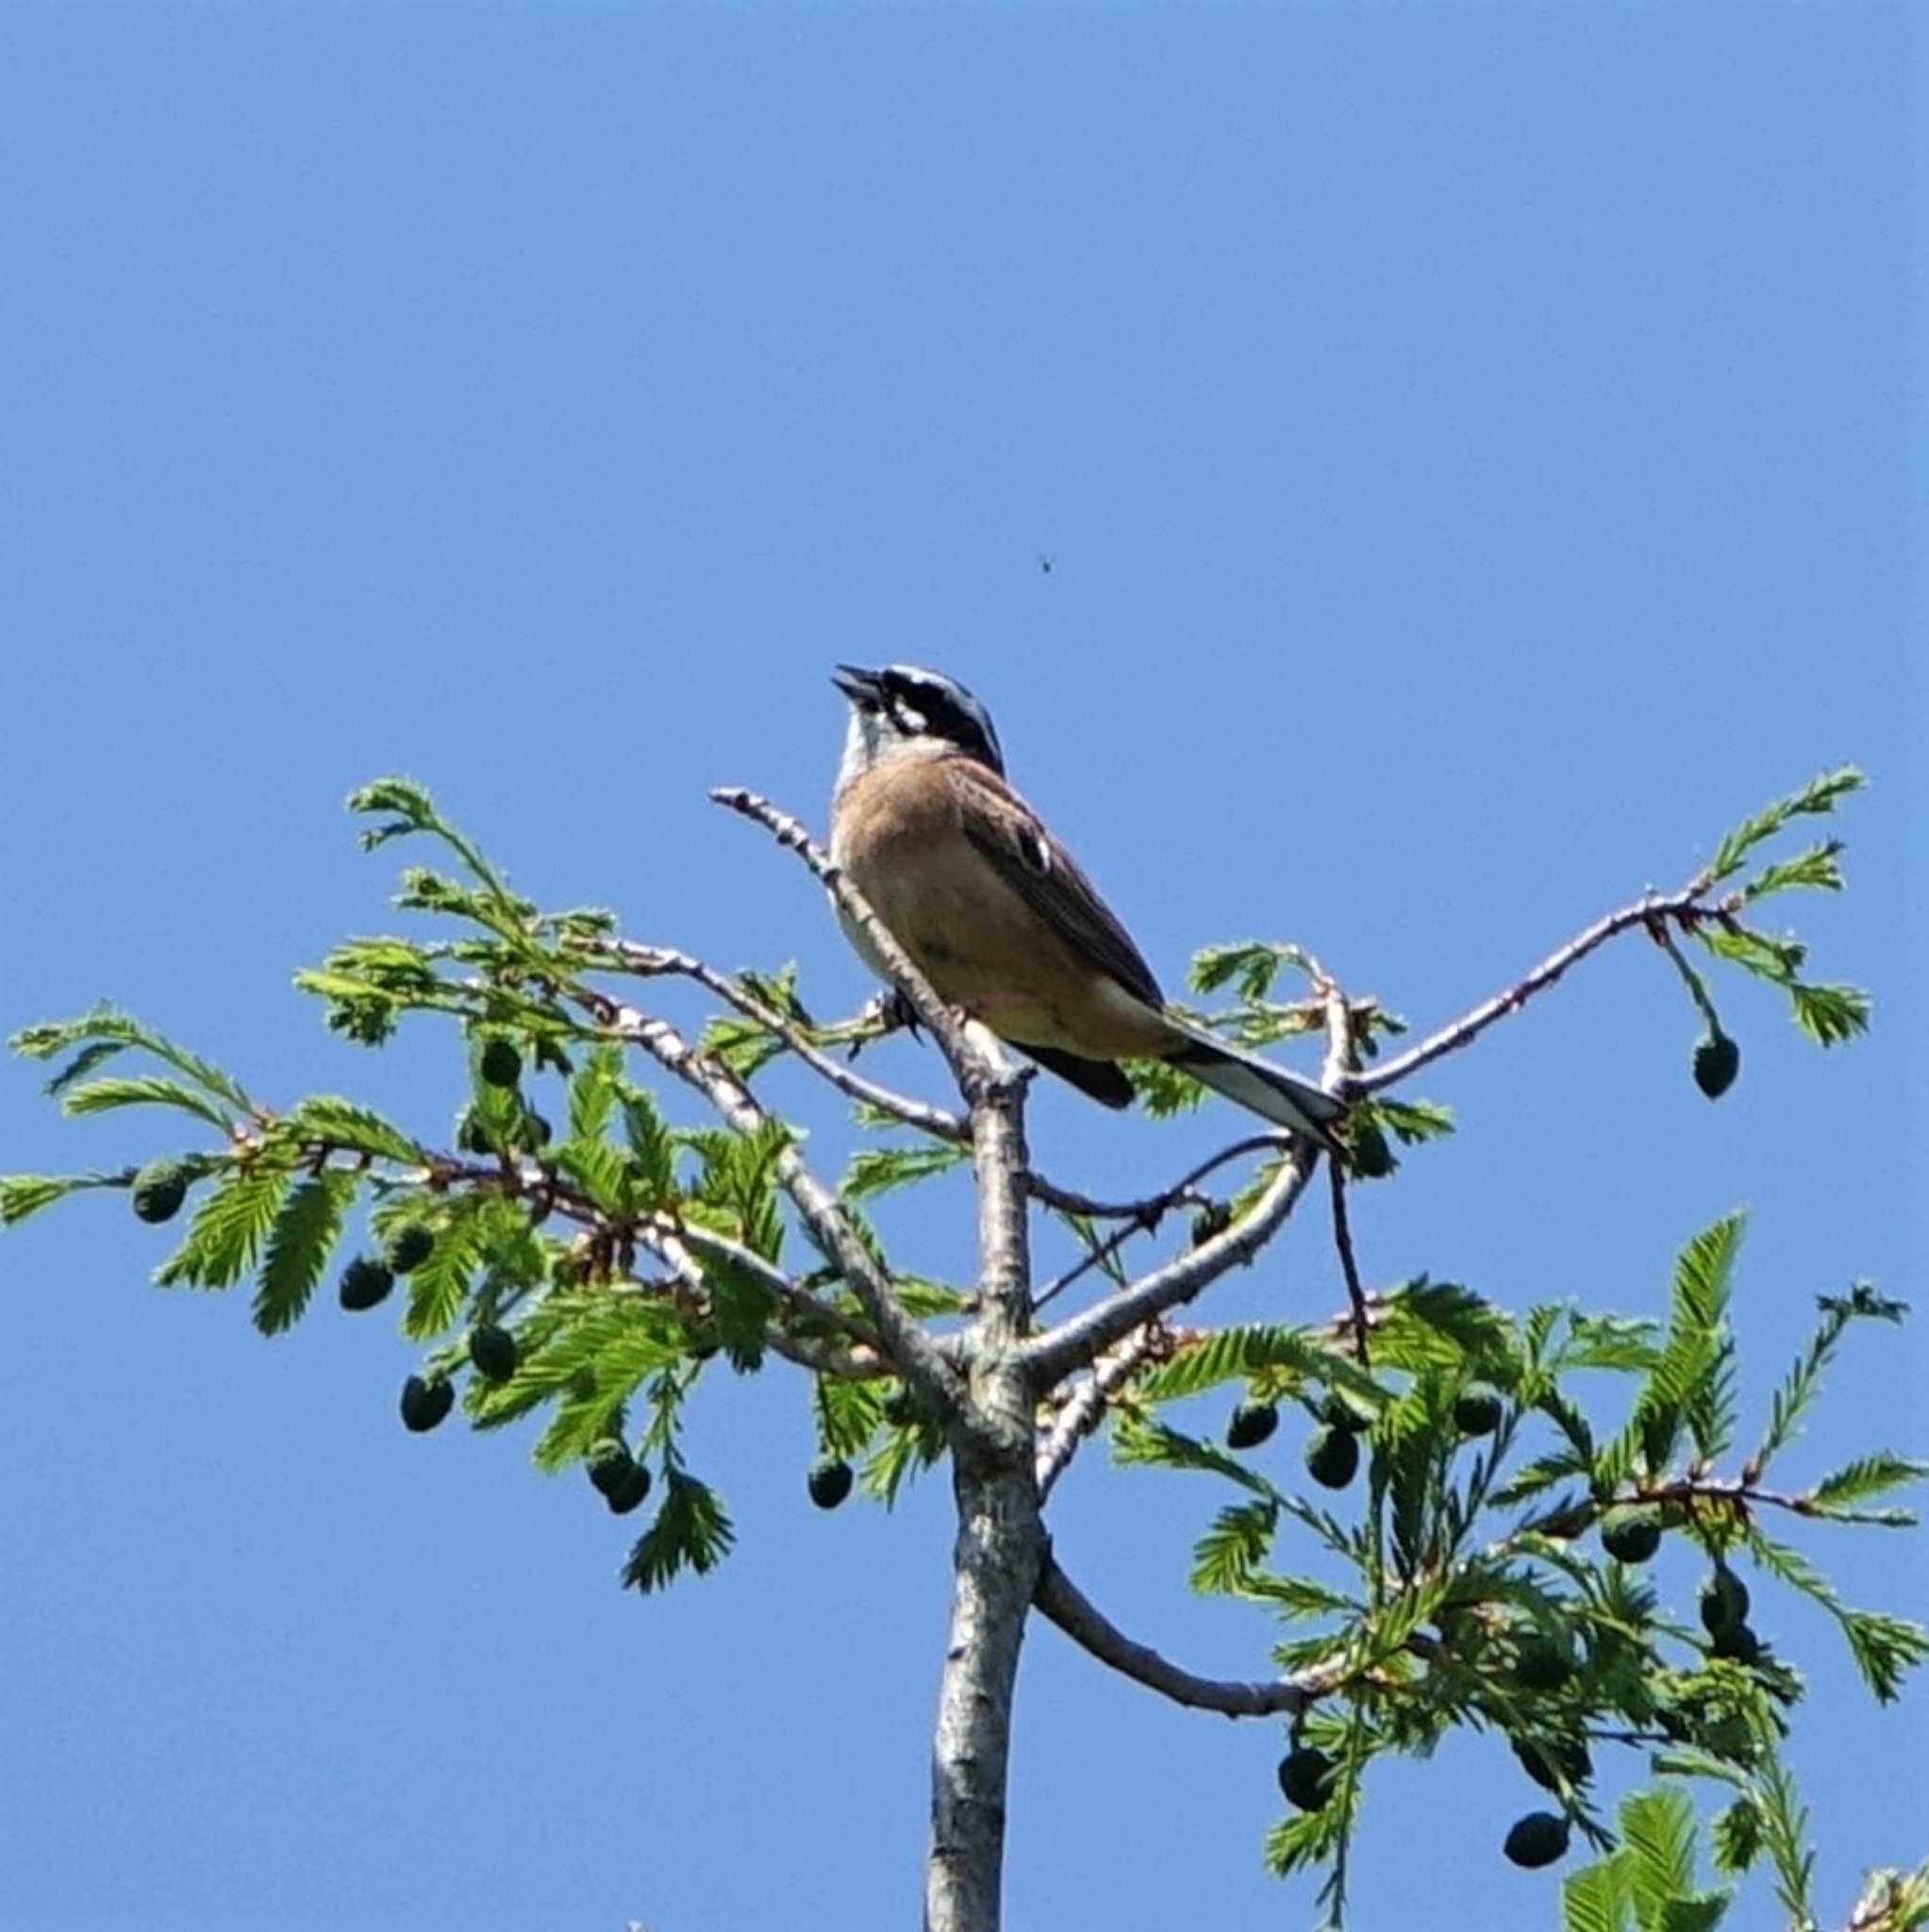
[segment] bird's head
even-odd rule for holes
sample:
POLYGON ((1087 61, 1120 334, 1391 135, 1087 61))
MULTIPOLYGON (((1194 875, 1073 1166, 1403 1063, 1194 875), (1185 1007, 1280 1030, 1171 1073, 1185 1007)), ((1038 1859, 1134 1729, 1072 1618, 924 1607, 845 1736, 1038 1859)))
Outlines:
POLYGON ((840 664, 832 680, 851 703, 851 724, 846 744, 843 776, 846 780, 888 758, 907 754, 958 754, 973 758, 1003 776, 1004 758, 989 714, 974 695, 956 680, 923 667, 896 663, 874 671, 840 664))

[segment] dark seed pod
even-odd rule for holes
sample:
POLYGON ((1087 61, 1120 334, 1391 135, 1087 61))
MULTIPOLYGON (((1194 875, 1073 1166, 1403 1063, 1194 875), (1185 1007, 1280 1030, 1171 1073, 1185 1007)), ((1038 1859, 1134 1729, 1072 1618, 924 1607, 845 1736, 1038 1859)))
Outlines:
POLYGON ((1745 1583, 1730 1570, 1724 1567, 1716 1570, 1702 1589, 1699 1605, 1701 1620, 1710 1636, 1718 1636, 1724 1629, 1744 1623, 1750 1607, 1750 1596, 1745 1583))
POLYGON ((1710 1647, 1712 1656, 1751 1666, 1758 1660, 1762 1647, 1759 1640, 1745 1621, 1738 1621, 1713 1633, 1710 1647))
POLYGON ((825 1458, 816 1463, 807 1474, 807 1486, 810 1500, 819 1507, 826 1510, 835 1508, 848 1497, 853 1486, 853 1472, 848 1462, 835 1458, 825 1458))
POLYGON ((1655 1511, 1636 1507, 1609 1509, 1601 1521, 1601 1541, 1607 1553, 1618 1560, 1629 1564, 1644 1563, 1654 1557, 1661 1540, 1661 1527, 1655 1511))
POLYGON ((627 1446, 618 1439, 607 1437, 593 1445, 585 1460, 590 1482, 606 1498, 622 1486, 635 1464, 627 1446))
POLYGON ((607 1506, 611 1512, 618 1515, 629 1513, 640 1505, 650 1491, 652 1480, 649 1470, 640 1463, 632 1463, 622 1478, 608 1490, 604 1491, 607 1506))
POLYGON ((435 1237, 431 1229, 420 1223, 410 1223, 399 1227, 391 1234, 386 1246, 386 1261, 396 1274, 408 1274, 428 1259, 435 1247, 435 1237))
POLYGON ((507 1381, 515 1373, 518 1360, 518 1347, 514 1337, 509 1331, 491 1322, 475 1324, 469 1334, 467 1344, 470 1358, 478 1373, 489 1382, 498 1384, 507 1381))
POLYGON ((1698 1088, 1709 1099, 1719 1098, 1732 1086, 1738 1073, 1739 1050, 1736 1041, 1718 1030, 1712 1030, 1699 1041, 1693 1054, 1693 1077, 1698 1088))
POLYGON ((1455 1426, 1463 1436, 1472 1438, 1490 1435, 1498 1428, 1503 1411, 1501 1398, 1492 1391, 1477 1385, 1465 1391, 1455 1401, 1454 1412, 1455 1426))
POLYGON ((1330 1391, 1321 1406, 1320 1416, 1323 1424, 1354 1434, 1361 1433, 1371 1426, 1372 1419, 1350 1396, 1336 1389, 1330 1391))
POLYGON ((1262 1402, 1244 1402, 1236 1407, 1230 1419, 1226 1432, 1227 1445, 1236 1450, 1253 1449, 1267 1441, 1274 1432, 1279 1418, 1275 1404, 1262 1402))
POLYGON ((1354 1122, 1349 1130, 1350 1163, 1353 1173, 1360 1178, 1380 1178, 1391 1174, 1394 1164, 1393 1155, 1384 1134, 1376 1123, 1364 1114, 1354 1122))
POLYGON ((491 1039, 484 1046, 478 1059, 478 1070, 483 1080, 492 1086, 505 1089, 515 1087, 522 1076, 523 1063, 519 1052, 509 1041, 499 1037, 491 1039))
POLYGON ((1301 1811, 1320 1810, 1331 1800, 1334 1788, 1334 1765, 1328 1755, 1315 1747, 1303 1746, 1295 1749, 1282 1759, 1277 1769, 1278 1782, 1287 1800, 1301 1811))
POLYGON ((185 1198, 189 1181, 187 1171, 177 1162, 162 1159, 146 1164, 136 1174, 131 1190, 131 1203, 136 1216, 145 1223, 156 1224, 167 1222, 178 1211, 185 1198))
POLYGON ((1526 1740, 1516 1739, 1511 1748, 1528 1776, 1544 1789, 1556 1791, 1559 1788, 1555 1767, 1570 1786, 1577 1786, 1591 1778, 1593 1768, 1586 1743, 1577 1739, 1542 1739, 1534 1740, 1535 1749, 1526 1740))
POLYGON ((1357 1471, 1360 1456, 1358 1438, 1343 1428, 1328 1426, 1316 1431, 1307 1441, 1304 1454, 1305 1468, 1315 1481, 1329 1489, 1339 1490, 1348 1487, 1357 1471))
POLYGON ((1575 1667, 1571 1653, 1566 1645, 1538 1632, 1530 1632, 1518 1641, 1515 1674, 1522 1688, 1539 1691, 1551 1691, 1558 1689, 1573 1675, 1575 1667))
POLYGON ((1504 1846, 1505 1856, 1513 1863, 1525 1869, 1537 1869, 1555 1862, 1567 1853, 1570 1838, 1570 1828, 1566 1819, 1555 1814, 1536 1812, 1522 1817, 1508 1831, 1504 1846))
POLYGON ((457 1130, 457 1145, 461 1151, 486 1158, 496 1151, 487 1123, 479 1113, 472 1109, 464 1113, 457 1130))
POLYGON ((521 1145, 529 1150, 539 1149, 548 1144, 552 1138, 552 1125, 545 1117, 531 1109, 526 1111, 517 1128, 516 1137, 521 1145))
POLYGON ((377 1306, 392 1290, 394 1277, 390 1268, 379 1261, 365 1256, 351 1260, 340 1279, 339 1297, 341 1307, 350 1311, 363 1311, 377 1306))
POLYGON ((427 1380, 421 1376, 411 1375, 405 1384, 400 1404, 401 1415, 406 1426, 413 1432, 424 1432, 437 1426, 448 1414, 453 1405, 455 1392, 452 1383, 441 1378, 427 1380))

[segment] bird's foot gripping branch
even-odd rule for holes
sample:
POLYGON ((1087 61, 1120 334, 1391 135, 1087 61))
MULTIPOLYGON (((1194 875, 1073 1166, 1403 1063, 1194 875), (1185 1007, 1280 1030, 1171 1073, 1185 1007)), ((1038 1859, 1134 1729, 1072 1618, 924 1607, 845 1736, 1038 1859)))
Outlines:
MULTIPOLYGON (((1758 924, 1768 897, 1841 885, 1837 841, 1774 858, 1763 849, 1796 820, 1828 814, 1858 777, 1831 773, 1740 825, 1680 890, 1629 901, 1482 1005, 1399 1051, 1404 1024, 1285 942, 1210 947, 1194 961, 1193 991, 1233 993, 1230 1008, 1177 1016, 1246 1054, 1306 1033, 1325 1041, 1322 1090, 1348 1108, 1330 1178, 1340 1314, 1211 1328, 1195 1307, 1224 1274, 1260 1255, 1304 1197, 1322 1153, 1287 1132, 1245 1137, 1145 1197, 1110 1199, 1041 1174, 1025 1147, 1025 1081, 936 994, 856 889, 795 821, 747 791, 718 794, 809 863, 896 985, 899 1009, 821 1023, 790 973, 725 974, 676 947, 623 939, 607 912, 540 909, 408 781, 386 779, 355 795, 370 847, 407 836, 440 845, 446 869, 407 869, 397 904, 431 932, 349 941, 298 978, 343 1040, 376 1048, 418 1015, 450 1023, 467 1062, 452 1123, 439 1133, 331 1094, 272 1107, 211 1062, 111 1009, 16 1035, 69 1114, 148 1106, 180 1117, 194 1138, 100 1173, 0 1178, 0 1219, 13 1224, 78 1190, 121 1191, 144 1223, 187 1222, 156 1279, 220 1288, 252 1280, 256 1324, 273 1336, 308 1311, 337 1253, 342 1309, 393 1305, 423 1355, 399 1399, 406 1425, 497 1427, 540 1414, 539 1464, 584 1467, 587 1489, 617 1515, 651 1507, 622 1573, 643 1592, 723 1560, 734 1529, 683 1419, 696 1383, 779 1359, 802 1371, 820 1446, 801 1487, 824 1510, 861 1491, 888 1504, 921 1468, 950 1457, 960 1520, 953 1614, 936 1739, 926 1921, 945 1932, 997 1924, 1008 1730, 1019 1643, 1030 1607, 1125 1678, 1192 1707, 1281 1722, 1284 1816, 1266 1844, 1275 1871, 1321 1866, 1336 1920, 1371 1767, 1472 1728, 1539 1790, 1531 1813, 1497 1799, 1495 1846, 1522 1866, 1558 1860, 1578 1834, 1603 1855, 1569 1883, 1581 1901, 1645 1884, 1649 1814, 1621 1812, 1623 1847, 1590 1794, 1597 1760, 1617 1747, 1721 1790, 1716 1862, 1735 1875, 1762 1861, 1792 1918, 1813 1925, 1809 1861, 1781 1749, 1803 1687, 1771 1641, 1777 1590, 1823 1605, 1875 1696, 1890 1698, 1926 1644, 1917 1624, 1846 1605, 1787 1529, 1907 1521, 1883 1499, 1922 1465, 1877 1448, 1789 1488, 1777 1464, 1849 1330, 1904 1311, 1864 1285, 1821 1299, 1816 1331, 1751 1438, 1739 1435, 1730 1284, 1741 1223, 1726 1216, 1684 1248, 1661 1324, 1550 1304, 1510 1315, 1470 1289, 1424 1280, 1372 1290, 1356 1256, 1347 1194, 1455 1125, 1446 1108, 1392 1091, 1530 1003, 1597 948, 1628 932, 1660 946, 1700 1015, 1691 1075, 1712 1098, 1737 1078, 1740 1050, 1717 1015, 1708 972, 1731 966, 1780 988, 1804 1031, 1828 1046, 1867 1024, 1860 992, 1809 980, 1803 945, 1758 924), (1231 1487, 1194 1551, 1194 1586, 1251 1602, 1284 1625, 1260 1675, 1222 1680, 1183 1669, 1110 1622, 1046 1542, 1041 1512, 1084 1443, 1104 1427, 1124 1470, 1182 1469, 1231 1487), (969 1162, 975 1184, 978 1263, 970 1282, 940 1281, 885 1251, 869 1207, 969 1162), (867 1141, 836 1181, 815 1171, 765 1090, 773 1062, 798 1065, 853 1103, 867 1141), (950 1101, 906 1094, 857 1070, 852 1052, 912 1014, 950 1063, 950 1101), (641 1000, 654 982, 695 986, 723 1008, 690 1038, 641 1000), (1696 1601, 1671 1614, 1645 1566, 1670 1543, 1700 1552, 1696 1601), (1034 1276, 1031 1243, 1049 1237, 1070 1250, 1049 1280, 1034 1276), (1619 1405, 1595 1392, 1601 1371, 1624 1379, 1619 1405), (680 1091, 697 1110, 686 1125, 663 1103, 680 1091), (1200 1407, 1236 1392, 1223 1424, 1200 1407)), ((1128 1069, 1148 1113, 1167 1115, 1202 1097, 1184 1065, 1159 1058, 1128 1069)), ((1914 1880, 1891 1875, 1862 1926, 1901 1927, 1914 1880)))

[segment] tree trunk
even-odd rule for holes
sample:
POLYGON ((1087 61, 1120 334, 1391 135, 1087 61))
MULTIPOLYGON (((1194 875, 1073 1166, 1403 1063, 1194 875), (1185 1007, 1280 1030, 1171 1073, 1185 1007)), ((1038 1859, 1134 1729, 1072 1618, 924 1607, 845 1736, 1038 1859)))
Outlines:
POLYGON ((932 1842, 926 1870, 925 1932, 998 1932, 1012 1706, 1023 1631, 1046 1549, 1035 1468, 1035 1391, 1016 1354, 1031 1322, 1023 1102, 1026 1074, 1010 1071, 989 1038, 984 1048, 995 1073, 972 1090, 972 1123, 979 1227, 979 1312, 968 1337, 965 1410, 949 1431, 958 1526, 954 1555, 954 1592, 933 1750, 932 1842))
POLYGON ((958 1514, 952 1609, 934 1742, 931 1847, 926 1874, 925 1932, 997 1932, 1000 1921, 1008 1752, 1014 1687, 1024 1624, 1041 1561, 1043 1540, 1029 1454, 1012 1462, 966 1452, 955 1458, 955 1491, 958 1514))

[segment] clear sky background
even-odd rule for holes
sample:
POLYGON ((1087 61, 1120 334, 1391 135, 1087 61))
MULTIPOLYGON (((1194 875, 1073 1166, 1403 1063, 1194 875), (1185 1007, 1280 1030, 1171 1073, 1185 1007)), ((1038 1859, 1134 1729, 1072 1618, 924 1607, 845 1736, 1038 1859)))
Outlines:
MULTIPOLYGON (((1381 1284, 1427 1269, 1495 1295, 1657 1312, 1676 1245, 1737 1202, 1754 1209, 1739 1285, 1754 1415, 1823 1292, 1859 1274, 1922 1300, 1921 615, 1910 610, 1909 52, 1901 7, 9 8, 0 14, 1 1020, 8 1029, 114 996, 274 1096, 352 1090, 439 1135, 459 1098, 457 1054, 426 1026, 378 1057, 335 1041, 288 979, 342 934, 391 926, 391 852, 358 856, 340 799, 384 770, 416 774, 545 902, 612 902, 630 931, 737 965, 796 959, 825 1011, 870 991, 803 872, 703 794, 744 780, 821 820, 841 724, 829 662, 920 659, 960 675, 992 706, 1017 778, 1087 862, 1170 986, 1206 941, 1290 935, 1425 1025, 1497 988, 1600 909, 1687 875, 1725 824, 1827 762, 1863 762, 1845 900, 1789 905, 1828 975, 1876 990, 1873 1038, 1823 1057, 1754 984, 1722 986, 1745 1071, 1716 1108, 1688 1082, 1694 1018, 1653 949, 1630 941, 1419 1088, 1459 1109, 1462 1134, 1357 1198, 1362 1265, 1381 1284)), ((636 1524, 527 1463, 528 1435, 406 1437, 393 1405, 413 1356, 387 1322, 333 1308, 264 1343, 244 1301, 147 1287, 167 1242, 112 1200, 79 1200, 3 1239, 0 1921, 25 1928, 836 1928, 911 1923, 946 1582, 945 1485, 880 1511, 807 1507, 805 1385, 783 1369, 706 1389, 692 1455, 737 1513, 741 1552, 713 1577, 641 1601, 614 1581, 636 1524)), ((1023 1657, 1008 1857, 1009 1923, 1039 1929, 1308 1924, 1312 1888, 1260 1873, 1280 1734, 1161 1705, 1038 1627, 1023 1657)), ((1498 1742, 1465 1738, 1372 1784, 1355 1875, 1362 1928, 1547 1924, 1559 1880, 1502 1864, 1505 1826, 1537 1797, 1498 1742)), ((1838 1922, 1865 1864, 1923 1855, 1924 1694, 1876 1711, 1822 1620, 1765 1585, 1756 1624, 1813 1678, 1795 1746, 1838 1922)), ((1188 1546, 1219 1499, 1202 1481, 1111 1472, 1093 1451, 1054 1499, 1060 1554, 1120 1623, 1201 1671, 1263 1672, 1266 1618, 1187 1592, 1188 1546)), ((1033 1138, 1050 1172, 1109 1191, 1155 1184, 1239 1126, 1223 1105, 1170 1127, 1111 1115, 1041 1090, 1033 1138)), ((1854 1336, 1793 1477, 1883 1441, 1923 1455, 1921 1334, 1854 1336)), ((61 1124, 24 1064, 0 1074, 0 1171, 119 1163, 165 1129, 127 1116, 61 1124)), ((1308 1213, 1218 1310, 1315 1317, 1339 1294, 1320 1215, 1308 1213)), ((1921 1538, 1804 1537, 1854 1602, 1929 1608, 1921 1538)), ((887 1220, 907 1262, 964 1266, 965 1196, 955 1187, 887 1220)), ((848 1132, 794 1074, 770 1078, 834 1170, 848 1132)), ((936 1093, 932 1057, 894 1041, 879 1067, 936 1093)))

